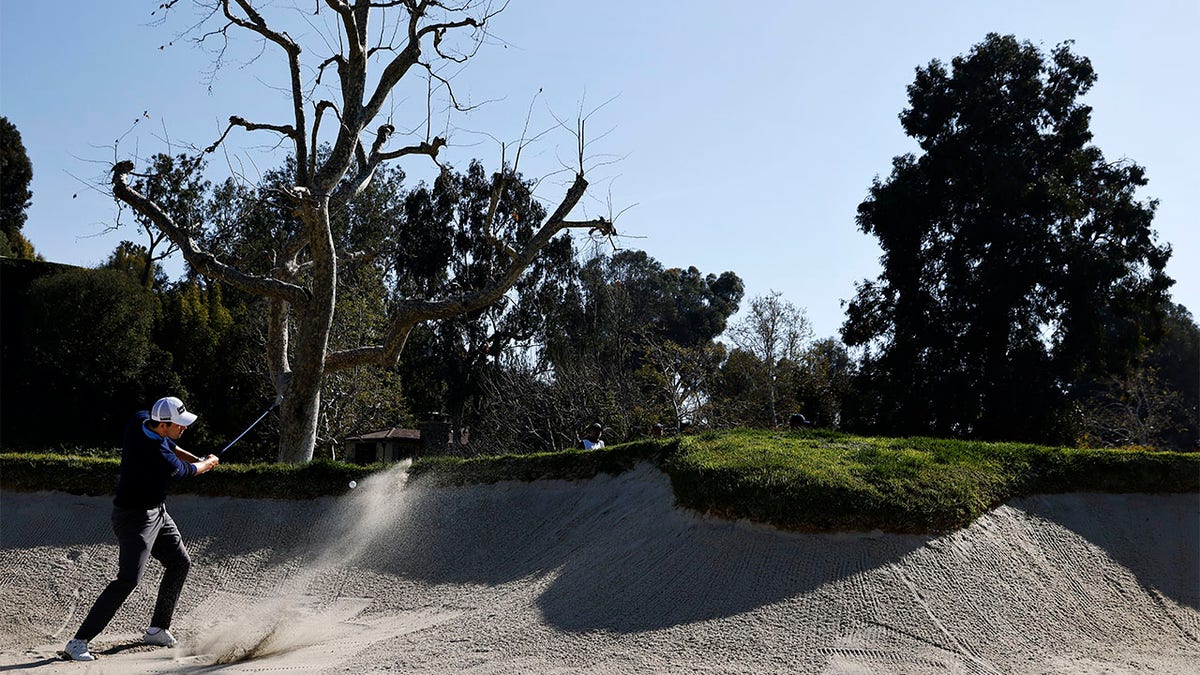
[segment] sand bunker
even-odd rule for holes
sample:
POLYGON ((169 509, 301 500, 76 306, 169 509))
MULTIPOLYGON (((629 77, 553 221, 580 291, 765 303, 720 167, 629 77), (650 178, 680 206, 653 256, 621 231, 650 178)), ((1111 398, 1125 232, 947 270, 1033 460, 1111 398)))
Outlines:
POLYGON ((107 630, 93 642, 94 664, 63 663, 55 657, 116 568, 116 547, 108 527, 109 497, 79 497, 58 493, 0 493, 0 671, 29 667, 40 673, 217 671, 228 672, 628 673, 632 672, 991 673, 1193 672, 1200 661, 1200 495, 1060 495, 1013 500, 961 531, 935 538, 874 533, 798 534, 708 518, 675 508, 667 478, 650 466, 629 473, 582 482, 553 481, 435 489, 406 486, 400 471, 374 477, 344 498, 303 502, 174 496, 167 505, 186 537, 194 563, 172 630, 182 643, 175 649, 147 648, 136 642, 151 612, 161 568, 152 562, 146 577, 107 630))

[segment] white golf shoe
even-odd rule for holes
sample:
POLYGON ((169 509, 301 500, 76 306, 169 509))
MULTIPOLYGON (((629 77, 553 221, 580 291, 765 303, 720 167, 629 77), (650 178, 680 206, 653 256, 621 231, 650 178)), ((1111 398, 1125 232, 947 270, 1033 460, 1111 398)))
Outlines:
POLYGON ((169 647, 173 647, 177 644, 177 640, 173 636, 167 629, 161 629, 153 627, 148 628, 142 642, 146 644, 169 647))
POLYGON ((95 657, 90 654, 87 641, 80 639, 72 639, 67 644, 64 651, 68 658, 75 661, 94 661, 95 657))

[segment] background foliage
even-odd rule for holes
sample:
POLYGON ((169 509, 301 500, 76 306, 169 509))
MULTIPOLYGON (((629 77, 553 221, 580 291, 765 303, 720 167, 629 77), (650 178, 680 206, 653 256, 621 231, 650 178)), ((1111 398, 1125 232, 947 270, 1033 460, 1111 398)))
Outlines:
MULTIPOLYGON (((1194 448, 1200 419, 1200 329, 1186 307, 1171 301, 1163 268, 1171 251, 1152 231, 1156 203, 1137 196, 1147 182, 1145 170, 1130 160, 1109 161, 1091 142, 1090 109, 1082 100, 1098 76, 1068 42, 1046 52, 1018 38, 993 34, 947 65, 936 60, 917 70, 900 122, 921 151, 896 157, 889 177, 872 182, 856 223, 880 241, 882 273, 858 285, 839 338, 812 335, 802 306, 776 293, 748 299, 738 272, 670 267, 617 241, 559 237, 499 303, 468 315, 422 325, 412 332, 398 368, 360 367, 324 379, 317 457, 341 457, 346 437, 396 426, 411 427, 433 412, 448 414, 465 454, 541 453, 574 448, 585 426, 600 421, 607 443, 646 438, 658 424, 668 433, 740 427, 779 429, 797 412, 822 429, 885 435, 1033 441, 1083 447, 1194 448)), ((190 273, 171 280, 161 262, 174 249, 149 224, 135 219, 139 240, 122 242, 98 270, 42 263, 21 235, 33 169, 13 125, 2 119, 0 231, 1 444, 6 447, 111 449, 128 415, 163 395, 178 395, 201 414, 184 447, 214 451, 260 415, 274 397, 263 357, 264 301, 190 273)), ((403 296, 468 294, 503 265, 505 253, 495 240, 525 241, 546 214, 529 180, 513 174, 492 233, 484 230, 492 186, 502 173, 475 161, 461 171, 449 166, 430 183, 408 185, 401 169, 381 169, 360 195, 331 216, 338 250, 359 252, 340 272, 334 349, 378 341, 403 296)), ((295 163, 268 169, 256 187, 232 179, 211 185, 196 157, 158 155, 136 186, 157 197, 204 247, 250 273, 266 274, 277 262, 266 257, 300 227, 286 197, 295 163)), ((273 459, 277 420, 271 415, 229 455, 234 462, 273 459)))

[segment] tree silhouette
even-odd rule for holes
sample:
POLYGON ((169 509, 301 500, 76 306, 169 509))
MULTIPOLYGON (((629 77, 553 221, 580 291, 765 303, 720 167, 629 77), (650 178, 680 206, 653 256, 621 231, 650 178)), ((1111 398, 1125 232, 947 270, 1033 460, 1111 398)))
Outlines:
POLYGON ((876 179, 857 212, 860 229, 877 237, 883 250, 881 276, 859 283, 842 330, 847 345, 865 347, 861 384, 867 401, 857 425, 894 432, 956 434, 995 438, 1053 439, 1072 386, 1085 373, 1093 377, 1126 369, 1153 333, 1171 281, 1163 272, 1171 248, 1157 244, 1151 226, 1156 202, 1137 200, 1136 191, 1147 183, 1143 168, 1129 161, 1109 162, 1091 142, 1090 109, 1079 100, 1097 80, 1090 62, 1062 43, 1045 56, 1037 47, 1011 36, 991 35, 948 66, 936 60, 919 70, 908 90, 909 106, 899 117, 906 133, 918 141, 922 153, 896 157, 887 181, 876 179))
POLYGON ((0 255, 29 259, 39 259, 30 242, 23 236, 22 229, 26 219, 26 211, 31 204, 32 194, 29 187, 33 174, 32 166, 18 130, 6 117, 0 117, 0 255))

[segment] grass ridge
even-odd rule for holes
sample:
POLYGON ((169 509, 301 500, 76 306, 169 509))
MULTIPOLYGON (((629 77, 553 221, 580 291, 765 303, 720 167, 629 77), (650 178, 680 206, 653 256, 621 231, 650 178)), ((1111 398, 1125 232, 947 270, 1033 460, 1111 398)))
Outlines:
MULTIPOLYGON (((738 429, 683 437, 639 441, 597 450, 465 458, 434 457, 417 460, 409 470, 413 480, 426 485, 451 486, 494 483, 499 481, 584 480, 603 473, 619 474, 642 462, 651 462, 666 471, 680 506, 725 518, 750 520, 797 531, 881 530, 890 532, 935 533, 964 527, 988 510, 1016 496, 1067 492, 1154 493, 1200 492, 1200 453, 1148 452, 1137 449, 1084 450, 1017 443, 997 443, 930 438, 863 437, 828 431, 786 432, 738 429)), ((306 499, 348 492, 348 482, 387 468, 382 464, 363 466, 320 460, 305 465, 229 464, 199 480, 178 483, 174 493, 255 498, 306 499)), ((75 494, 112 494, 120 464, 114 458, 0 453, 0 490, 59 490, 75 494)))

